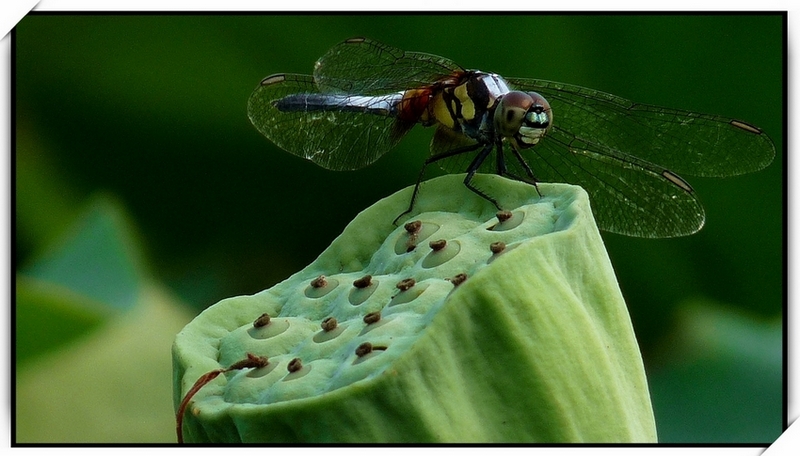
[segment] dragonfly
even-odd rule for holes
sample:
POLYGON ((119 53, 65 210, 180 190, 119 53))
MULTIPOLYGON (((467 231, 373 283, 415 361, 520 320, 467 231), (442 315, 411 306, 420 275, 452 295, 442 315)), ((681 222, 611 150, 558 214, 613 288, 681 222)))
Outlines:
POLYGON ((593 214, 600 230, 636 237, 657 238, 683 236, 697 232, 705 224, 705 212, 692 186, 678 174, 708 177, 734 176, 761 170, 772 162, 776 150, 770 138, 760 129, 741 120, 638 103, 607 93, 570 84, 536 79, 506 78, 494 73, 466 69, 444 57, 418 52, 408 52, 365 38, 351 38, 333 47, 315 63, 312 75, 276 74, 264 78, 248 99, 248 115, 255 128, 282 149, 331 170, 357 170, 372 163, 395 146, 416 125, 435 128, 428 156, 419 174, 408 209, 395 220, 412 211, 427 166, 437 162, 446 172, 465 173, 464 185, 502 210, 495 195, 486 194, 472 179, 479 173, 493 173, 533 185, 539 193, 538 182, 562 182, 582 186, 589 195, 593 214))

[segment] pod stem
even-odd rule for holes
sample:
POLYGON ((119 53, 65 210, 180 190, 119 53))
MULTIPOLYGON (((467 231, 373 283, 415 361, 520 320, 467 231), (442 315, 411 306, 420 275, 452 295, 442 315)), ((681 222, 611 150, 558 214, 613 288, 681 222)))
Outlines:
POLYGON ((265 357, 262 357, 247 353, 247 357, 233 364, 229 367, 225 369, 218 369, 208 372, 200 377, 186 394, 181 402, 176 414, 176 430, 178 443, 184 443, 182 430, 183 420, 187 406, 194 395, 204 386, 215 379, 220 374, 236 370, 248 368, 257 368, 266 366, 269 360, 265 357))

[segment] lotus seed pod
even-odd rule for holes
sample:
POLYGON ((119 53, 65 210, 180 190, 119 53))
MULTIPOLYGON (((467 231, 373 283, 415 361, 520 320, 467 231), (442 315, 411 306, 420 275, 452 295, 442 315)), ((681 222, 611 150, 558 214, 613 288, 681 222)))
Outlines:
POLYGON ((644 369, 627 310, 583 190, 569 185, 539 184, 540 197, 532 186, 496 176, 476 176, 480 189, 499 198, 506 214, 462 186, 463 175, 448 175, 425 182, 411 217, 394 226, 392 221, 408 207, 410 187, 379 202, 358 215, 337 239, 309 266, 274 287, 254 295, 226 299, 207 309, 179 333, 173 345, 175 408, 200 377, 251 356, 265 357, 270 362, 262 367, 223 371, 189 399, 181 433, 187 442, 362 442, 545 442, 656 442, 656 430, 644 369), (266 327, 253 324, 263 314, 271 316, 266 327))

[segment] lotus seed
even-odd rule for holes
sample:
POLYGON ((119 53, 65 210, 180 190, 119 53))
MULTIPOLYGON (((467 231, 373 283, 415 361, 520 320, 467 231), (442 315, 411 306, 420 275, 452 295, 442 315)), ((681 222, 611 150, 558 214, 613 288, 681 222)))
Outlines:
POLYGON ((320 275, 315 279, 311 281, 310 285, 314 288, 321 288, 326 286, 327 285, 327 281, 325 276, 324 275, 320 275))
POLYGON ((441 250, 447 245, 447 241, 443 239, 439 239, 441 240, 431 241, 429 244, 430 248, 434 251, 439 251, 441 250))
POLYGON ((372 352, 373 351, 373 347, 371 343, 369 342, 365 342, 361 344, 356 348, 355 353, 358 357, 362 357, 372 352))
POLYGON ((409 278, 401 281, 397 283, 396 287, 401 291, 405 291, 413 287, 416 283, 414 279, 413 278, 409 278))
POLYGON ((266 326, 270 323, 270 317, 268 313, 264 313, 258 317, 254 322, 253 324, 254 328, 260 328, 266 326))
POLYGON ((505 231, 513 229, 519 226, 523 222, 525 214, 523 211, 517 211, 513 213, 509 211, 498 211, 496 216, 499 221, 500 222, 488 228, 488 230, 497 231, 505 231))
POLYGON ((357 288, 362 289, 370 286, 372 277, 371 275, 366 275, 363 277, 358 279, 353 282, 353 286, 357 288))
POLYGON ((268 317, 263 318, 263 315, 253 323, 253 327, 248 329, 247 332, 253 339, 268 339, 283 333, 288 329, 290 325, 288 319, 272 319, 268 317), (260 326, 259 325, 265 321, 268 318, 268 322, 260 326))
POLYGON ((303 366, 301 360, 298 358, 294 358, 288 363, 287 368, 288 372, 293 373, 298 371, 302 369, 303 366))
POLYGON ((415 234, 419 232, 422 224, 421 221, 415 220, 416 221, 409 222, 404 225, 404 229, 410 234, 415 234))
POLYGON ((467 278, 467 275, 464 273, 460 273, 455 276, 451 278, 447 279, 448 280, 455 286, 457 286, 464 282, 467 278))
POLYGON ((265 366, 269 363, 267 357, 259 356, 248 353, 246 355, 247 357, 231 365, 227 370, 228 371, 243 369, 248 368, 260 368, 265 366))
POLYGON ((333 317, 326 317, 321 323, 321 328, 326 332, 328 332, 334 330, 338 325, 338 321, 333 317))
POLYGON ((496 216, 501 223, 505 222, 506 221, 512 217, 512 212, 504 210, 503 210, 496 212, 496 216))
POLYGON ((502 252, 506 248, 506 244, 504 242, 498 241, 499 242, 494 242, 490 244, 490 250, 491 250, 493 254, 498 254, 502 252))
POLYGON ((367 325, 376 323, 381 320, 381 315, 380 311, 377 311, 366 314, 363 318, 364 323, 369 324, 367 325))

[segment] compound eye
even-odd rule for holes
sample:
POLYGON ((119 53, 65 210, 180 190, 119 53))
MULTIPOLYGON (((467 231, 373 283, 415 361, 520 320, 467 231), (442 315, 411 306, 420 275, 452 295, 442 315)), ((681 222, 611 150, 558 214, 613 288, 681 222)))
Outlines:
POLYGON ((552 125, 553 115, 549 102, 542 96, 535 92, 528 93, 531 99, 531 103, 525 115, 524 122, 526 127, 531 128, 548 129, 552 125))
POLYGON ((531 102, 526 112, 522 123, 518 129, 518 134, 514 137, 519 147, 524 148, 531 147, 535 145, 546 135, 552 124, 553 118, 552 110, 546 99, 537 93, 531 92, 527 94, 530 98, 531 102))
POLYGON ((533 101, 530 95, 522 92, 513 91, 504 95, 500 101, 495 112, 494 120, 496 132, 502 136, 508 137, 513 136, 517 133, 525 120, 533 101))

